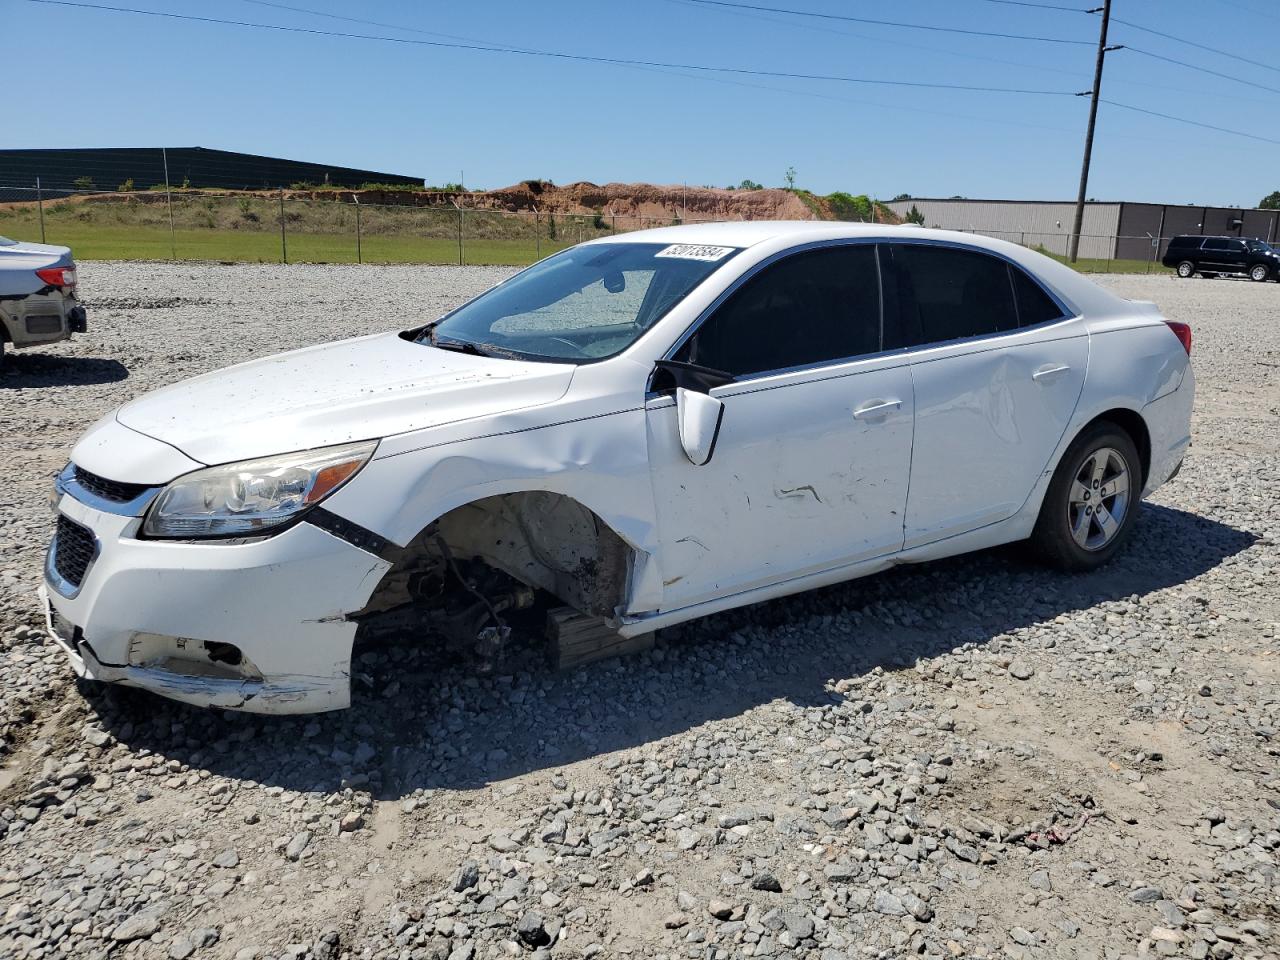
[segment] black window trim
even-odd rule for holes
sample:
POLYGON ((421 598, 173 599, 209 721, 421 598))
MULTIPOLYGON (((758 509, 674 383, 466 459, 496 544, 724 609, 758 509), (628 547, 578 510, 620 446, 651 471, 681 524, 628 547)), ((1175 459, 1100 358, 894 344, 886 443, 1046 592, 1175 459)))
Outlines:
MULTIPOLYGON (((877 236, 824 239, 791 247, 773 254, 751 267, 738 277, 707 306, 663 354, 662 359, 670 360, 711 316, 742 286, 765 269, 786 258, 815 250, 867 244, 876 246, 876 268, 880 291, 880 344, 884 342, 886 296, 882 246, 897 245, 930 245, 987 255, 1004 262, 1009 268, 1019 270, 1039 288, 1062 312, 1054 319, 1008 331, 998 331, 945 341, 939 341, 828 360, 815 363, 756 372, 735 378, 735 383, 745 383, 755 380, 811 370, 819 370, 894 355, 907 355, 940 347, 1018 334, 1028 330, 1034 330, 1077 319, 1080 314, 1044 285, 1036 275, 1005 254, 978 246, 930 238, 877 236)), ((660 396, 648 389, 646 397, 660 396)), ((1014 279, 1010 273, 1011 291, 1014 279)), ((1015 294, 1014 303, 1017 311, 1017 299, 1015 294)))

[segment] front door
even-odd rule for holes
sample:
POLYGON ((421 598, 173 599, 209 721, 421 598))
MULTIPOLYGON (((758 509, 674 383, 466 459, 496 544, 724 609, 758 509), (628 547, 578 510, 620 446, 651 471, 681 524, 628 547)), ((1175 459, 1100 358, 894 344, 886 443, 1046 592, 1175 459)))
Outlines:
POLYGON ((655 492, 664 587, 662 610, 672 610, 897 551, 901 549, 914 408, 910 368, 904 356, 881 356, 881 309, 876 246, 848 244, 797 253, 768 265, 745 281, 706 319, 674 358, 729 373, 737 379, 709 391, 725 408, 711 461, 695 467, 681 448, 675 403, 661 392, 648 401, 648 446, 655 492))

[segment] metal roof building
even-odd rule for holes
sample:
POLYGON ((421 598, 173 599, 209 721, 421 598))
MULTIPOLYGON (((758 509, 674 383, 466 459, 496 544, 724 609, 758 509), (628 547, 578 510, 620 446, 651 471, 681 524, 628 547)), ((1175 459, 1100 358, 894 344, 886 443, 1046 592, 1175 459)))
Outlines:
POLYGON ((45 197, 86 190, 112 191, 131 180, 134 189, 143 190, 166 183, 166 163, 169 183, 175 187, 183 186, 228 189, 275 189, 296 183, 356 187, 368 182, 423 186, 424 180, 420 177, 199 147, 0 149, 0 199, 30 199, 38 177, 45 197))
MULTIPOLYGON (((1280 210, 1269 210, 1122 202, 1088 202, 1085 207, 1079 255, 1086 258, 1144 260, 1161 257, 1170 238, 1182 234, 1200 234, 1251 237, 1269 242, 1280 241, 1280 210)), ((1066 256, 1074 215, 1075 202, 910 198, 885 204, 898 215, 905 216, 914 205, 924 217, 924 226, 980 233, 1066 256)))

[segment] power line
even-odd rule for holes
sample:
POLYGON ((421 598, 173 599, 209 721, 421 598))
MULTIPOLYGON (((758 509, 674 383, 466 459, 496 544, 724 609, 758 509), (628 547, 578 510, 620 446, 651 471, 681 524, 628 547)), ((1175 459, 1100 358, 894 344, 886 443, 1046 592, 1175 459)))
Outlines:
MULTIPOLYGON (((709 11, 822 34, 845 36, 886 44, 974 61, 1011 66, 1075 77, 1079 77, 1079 71, 1050 66, 966 53, 939 47, 880 37, 831 26, 803 22, 741 10, 718 9, 709 11)), ((1143 81, 1131 78, 1114 78, 1111 83, 1157 89, 1165 93, 1179 93, 1199 97, 1220 97, 1220 93, 1207 93, 1202 89, 1183 88, 1162 82, 1143 81)), ((1238 97, 1241 102, 1271 104, 1269 99, 1238 97)), ((978 2, 1007 3, 1023 5, 1026 0, 978 0, 978 2)), ((669 3, 696 6, 698 0, 665 0, 669 3)), ((1088 13, 1080 8, 1052 7, 1073 12, 1088 13)), ((266 3, 268 0, 244 0, 253 3, 266 3)))
POLYGON ((363 40, 469 51, 544 57, 570 61, 638 67, 645 67, 765 77, 780 79, 811 80, 911 88, 944 89, 974 92, 1053 96, 1075 96, 1071 91, 952 84, 774 71, 574 54, 555 51, 536 51, 523 48, 340 32, 307 27, 287 26, 89 3, 72 0, 25 0, 31 3, 147 16, 193 22, 235 26, 335 38, 363 40))
MULTIPOLYGON (((963 59, 1049 72, 1078 78, 1080 71, 961 52, 945 48, 886 38, 825 25, 807 23, 785 18, 760 14, 747 10, 718 9, 711 12, 785 26, 789 28, 814 32, 824 35, 835 35, 852 37, 864 40, 963 59)), ((666 2, 696 7, 696 0, 666 0, 666 2)), ((246 0, 246 2, 262 2, 262 0, 246 0)))
POLYGON ((1280 139, 1275 139, 1172 115, 1110 100, 1103 99, 1099 102, 1123 109, 1168 120, 1247 138, 1267 143, 1280 145, 1280 139))
POLYGON ((1276 72, 1280 72, 1280 68, 1272 64, 1250 59, 1228 51, 1166 33, 1125 20, 1113 17, 1111 21, 1134 29, 1226 57, 1255 66, 1276 72))
POLYGON ((1251 81, 1229 74, 1149 51, 1126 44, 1123 49, 1137 54, 1231 81, 1273 93, 1280 94, 1280 88, 1272 87, 1251 81))
POLYGON ((743 9, 800 16, 826 20, 858 23, 993 38, 1086 46, 1093 46, 1091 41, 1055 37, 982 31, 963 28, 893 21, 751 4, 729 0, 688 0, 688 2, 717 7, 743 9))
POLYGON ((1089 12, 1085 8, 1042 3, 1031 2, 1031 0, 982 0, 982 2, 992 3, 1004 5, 1078 13, 1085 13, 1089 12))

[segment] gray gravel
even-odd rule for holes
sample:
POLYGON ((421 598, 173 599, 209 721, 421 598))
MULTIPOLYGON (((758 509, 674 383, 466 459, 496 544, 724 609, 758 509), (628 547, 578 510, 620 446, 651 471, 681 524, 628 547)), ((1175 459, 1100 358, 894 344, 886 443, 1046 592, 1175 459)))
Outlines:
POLYGON ((1006 550, 904 570, 666 630, 653 652, 556 676, 531 660, 483 678, 406 645, 369 651, 357 666, 356 708, 341 714, 278 720, 194 710, 137 694, 76 690, 58 651, 40 637, 34 591, 50 524, 46 490, 76 436, 97 417, 137 393, 244 358, 424 320, 506 275, 503 269, 82 263, 93 332, 68 345, 14 355, 0 386, 6 477, 0 501, 0 957, 280 958, 729 957, 1274 957, 1280 949, 1280 640, 1280 496, 1280 286, 1119 276, 1103 282, 1194 324, 1199 385, 1193 453, 1180 477, 1145 507, 1131 547, 1107 569, 1080 578, 1048 573, 1006 550))

